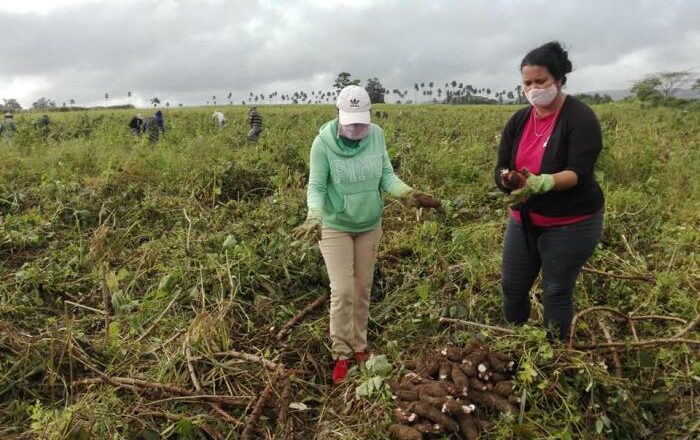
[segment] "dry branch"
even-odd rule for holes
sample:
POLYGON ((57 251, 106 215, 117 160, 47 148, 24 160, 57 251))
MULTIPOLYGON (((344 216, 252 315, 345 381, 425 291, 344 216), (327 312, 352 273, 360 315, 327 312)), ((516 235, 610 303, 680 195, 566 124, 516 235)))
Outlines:
POLYGON ((254 432, 255 425, 262 412, 267 401, 271 396, 273 389, 273 385, 283 373, 283 368, 279 367, 272 381, 268 384, 266 386, 260 394, 256 403, 251 413, 241 436, 241 440, 250 440, 254 432))
POLYGON ((290 332, 292 327, 302 320, 310 313, 323 304, 328 298, 328 294, 324 294, 319 297, 307 306, 288 321, 280 330, 276 335, 276 339, 280 341, 290 332))
POLYGON ((249 405, 251 399, 247 397, 239 397, 208 394, 207 395, 201 394, 173 385, 125 377, 110 377, 105 375, 105 377, 89 378, 76 380, 71 383, 72 388, 83 385, 90 385, 104 383, 112 384, 114 386, 130 386, 145 389, 156 390, 166 394, 186 397, 195 401, 211 402, 229 406, 245 407, 249 405))
POLYGON ((151 324, 136 340, 136 342, 140 342, 143 339, 154 329, 157 324, 165 315, 170 309, 176 301, 180 294, 179 290, 173 297, 166 307, 154 320, 151 324))
POLYGON ((273 371, 278 369, 283 365, 268 360, 256 355, 241 352, 233 350, 222 352, 217 352, 206 355, 194 356, 191 360, 200 360, 208 358, 209 356, 216 357, 232 357, 237 358, 251 362, 258 363, 262 365, 266 368, 273 371))
POLYGON ((461 320, 452 318, 441 317, 439 322, 446 322, 453 323, 470 326, 492 330, 505 333, 511 334, 515 333, 513 330, 502 327, 483 324, 470 321, 461 320))
POLYGON ((602 306, 595 306, 584 310, 576 314, 572 320, 569 335, 568 348, 585 350, 589 349, 612 348, 618 347, 623 348, 634 349, 659 345, 682 343, 693 345, 700 345, 700 340, 695 340, 683 338, 700 323, 700 315, 696 316, 694 320, 671 338, 660 338, 644 340, 638 340, 633 321, 645 319, 652 320, 669 320, 686 323, 680 318, 668 316, 654 315, 637 316, 635 317, 627 315, 613 308, 602 306), (589 345, 574 345, 576 325, 586 314, 600 311, 609 312, 625 321, 631 326, 633 334, 634 342, 615 342, 609 341, 605 343, 593 343, 589 345))
MULTIPOLYGON (((620 357, 618 352, 616 348, 612 347, 610 350, 615 368, 616 376, 618 377, 622 377, 622 367, 620 357)), ((610 343, 612 342, 612 338, 611 334, 609 330, 602 319, 599 317, 597 321, 602 330, 607 342, 610 343)))
POLYGON ((583 267, 582 270, 584 272, 595 274, 612 278, 628 280, 635 280, 647 282, 651 283, 655 283, 656 279, 648 276, 642 275, 638 275, 616 274, 610 273, 598 270, 587 267, 583 267))

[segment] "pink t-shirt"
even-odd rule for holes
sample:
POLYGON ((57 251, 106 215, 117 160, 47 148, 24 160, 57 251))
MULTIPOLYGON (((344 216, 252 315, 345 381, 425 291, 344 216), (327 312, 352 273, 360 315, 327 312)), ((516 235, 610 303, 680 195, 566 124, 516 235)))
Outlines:
MULTIPOLYGON (((550 136, 556 123, 559 112, 554 113, 543 117, 538 117, 534 108, 524 127, 520 140, 515 162, 516 169, 521 170, 525 167, 531 173, 536 175, 540 174, 542 160, 550 136)), ((535 226, 543 227, 558 226, 575 223, 592 217, 592 214, 574 216, 556 217, 550 217, 531 212, 530 218, 535 226)), ((511 214, 518 222, 522 221, 519 211, 511 209, 511 214)))

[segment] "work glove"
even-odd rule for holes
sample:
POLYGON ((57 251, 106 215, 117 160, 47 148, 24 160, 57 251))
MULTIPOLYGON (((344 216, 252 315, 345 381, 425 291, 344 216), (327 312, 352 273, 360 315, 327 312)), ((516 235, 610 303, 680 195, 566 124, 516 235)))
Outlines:
POLYGON ((300 239, 304 239, 312 242, 321 240, 321 233, 322 223, 320 219, 315 217, 308 217, 301 225, 293 229, 292 234, 293 237, 298 240, 300 239))
POLYGON ((415 190, 411 190, 406 193, 402 196, 402 200, 407 204, 414 207, 435 208, 439 208, 442 204, 440 200, 432 196, 415 190))
POLYGON ((555 184, 554 177, 550 174, 533 175, 527 169, 523 169, 522 173, 526 176, 526 181, 524 186, 511 192, 510 194, 511 198, 510 206, 513 207, 521 203, 524 203, 530 196, 544 194, 554 189, 555 184))

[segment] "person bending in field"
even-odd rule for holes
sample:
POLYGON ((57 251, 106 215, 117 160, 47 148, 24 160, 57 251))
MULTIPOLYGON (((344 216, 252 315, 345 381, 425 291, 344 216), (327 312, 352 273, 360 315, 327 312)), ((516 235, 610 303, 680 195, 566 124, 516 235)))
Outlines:
POLYGON ((257 141, 260 135, 263 131, 263 119, 259 112, 257 111, 257 107, 251 107, 249 112, 248 119, 251 128, 247 136, 247 140, 253 141, 257 141))
POLYGON ((594 168, 602 146, 601 128, 594 112, 585 104, 562 91, 572 66, 567 53, 558 42, 550 42, 529 52, 523 59, 520 67, 524 92, 531 105, 516 112, 507 123, 502 133, 494 179, 498 187, 513 197, 506 233, 502 261, 502 287, 506 321, 519 324, 527 321, 530 314, 529 291, 541 270, 542 274, 544 321, 552 335, 564 340, 568 335, 573 314, 573 293, 576 279, 583 265, 592 254, 602 234, 604 196, 594 177, 594 168))
POLYGON ((144 120, 142 114, 136 114, 130 121, 128 125, 134 135, 139 136, 144 132, 144 120))
POLYGON ((155 143, 159 141, 160 134, 162 130, 158 119, 155 115, 146 118, 144 122, 144 127, 143 131, 147 134, 150 142, 155 143))
POLYGON ((165 127, 163 114, 161 110, 157 110, 155 113, 156 122, 160 132, 164 132, 165 131, 165 127))
POLYGON ((219 128, 222 128, 224 124, 225 126, 226 121, 225 117, 223 113, 217 109, 214 113, 213 112, 212 118, 216 120, 217 123, 219 128))
POLYGON ((14 135, 17 130, 17 127, 13 117, 12 113, 8 112, 4 114, 4 121, 0 125, 0 135, 4 140, 8 140, 12 139, 14 135))
POLYGON ((361 363, 369 357, 367 345, 367 328, 371 287, 379 241, 382 234, 381 222, 384 206, 382 190, 416 207, 439 207, 440 201, 428 195, 416 191, 406 184, 394 173, 386 148, 384 134, 380 127, 370 123, 370 97, 364 88, 353 85, 342 89, 337 99, 338 117, 322 125, 311 147, 310 160, 310 171, 307 194, 308 215, 304 223, 292 231, 295 238, 320 239, 320 246, 329 276, 331 293, 330 318, 330 336, 332 343, 332 356, 335 362, 332 374, 333 384, 344 382, 351 359, 361 363))

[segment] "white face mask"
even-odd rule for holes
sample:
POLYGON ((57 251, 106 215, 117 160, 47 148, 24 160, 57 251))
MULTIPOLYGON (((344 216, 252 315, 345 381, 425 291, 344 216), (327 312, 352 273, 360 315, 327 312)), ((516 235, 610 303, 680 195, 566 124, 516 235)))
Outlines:
POLYGON ((546 107, 550 105, 556 98, 559 92, 558 86, 554 83, 546 88, 539 89, 533 88, 525 92, 526 96, 528 100, 533 106, 538 107, 546 107))
POLYGON ((355 140, 360 140, 366 137, 369 133, 370 125, 368 124, 349 124, 345 125, 339 124, 338 134, 348 139, 355 140))

